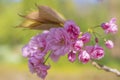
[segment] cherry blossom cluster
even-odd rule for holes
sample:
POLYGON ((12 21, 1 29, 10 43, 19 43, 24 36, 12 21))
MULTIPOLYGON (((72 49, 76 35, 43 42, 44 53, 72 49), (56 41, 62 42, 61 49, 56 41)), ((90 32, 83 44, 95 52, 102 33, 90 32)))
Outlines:
MULTIPOLYGON (((74 62, 74 61, 78 60, 84 64, 88 62, 92 59, 93 60, 98 60, 102 58, 103 58, 105 53, 103 48, 99 45, 99 38, 97 37, 96 36, 94 40, 95 44, 87 44, 91 42, 91 36, 95 36, 91 34, 93 33, 88 31, 86 32, 84 32, 84 33, 80 31, 80 27, 76 25, 73 21, 72 21, 69 20, 64 23, 64 27, 52 28, 51 29, 47 31, 43 31, 43 33, 39 34, 35 35, 37 36, 32 37, 28 44, 26 45, 22 48, 22 52, 24 57, 28 58, 28 60, 29 68, 32 73, 36 73, 39 77, 43 79, 46 77, 47 73, 47 71, 50 67, 50 65, 45 62, 50 58, 54 61, 58 61, 61 56, 68 55, 68 59, 70 62, 74 62)), ((116 33, 118 29, 117 30, 117 25, 115 24, 116 20, 115 18, 112 18, 110 21, 102 24, 99 27, 104 30, 106 34, 112 33, 116 33)), ((113 48, 114 46, 113 42, 110 40, 106 40, 105 43, 106 47, 109 48, 113 48)))

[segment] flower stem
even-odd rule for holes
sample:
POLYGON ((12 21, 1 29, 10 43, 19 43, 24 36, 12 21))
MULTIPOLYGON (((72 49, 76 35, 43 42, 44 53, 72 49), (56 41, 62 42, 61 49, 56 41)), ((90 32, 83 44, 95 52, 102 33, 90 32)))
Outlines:
POLYGON ((99 25, 95 26, 92 28, 96 28, 101 26, 99 25))
POLYGON ((44 63, 45 64, 49 58, 51 54, 51 52, 48 52, 48 55, 45 60, 44 63))

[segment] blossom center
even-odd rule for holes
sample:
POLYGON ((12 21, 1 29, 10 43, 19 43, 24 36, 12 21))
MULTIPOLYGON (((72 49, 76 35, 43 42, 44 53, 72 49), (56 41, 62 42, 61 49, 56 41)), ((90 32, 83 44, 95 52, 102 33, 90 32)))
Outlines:
POLYGON ((41 52, 44 51, 45 48, 44 47, 40 47, 39 49, 41 52))
POLYGON ((65 44, 65 40, 62 38, 60 41, 60 45, 64 45, 65 44))

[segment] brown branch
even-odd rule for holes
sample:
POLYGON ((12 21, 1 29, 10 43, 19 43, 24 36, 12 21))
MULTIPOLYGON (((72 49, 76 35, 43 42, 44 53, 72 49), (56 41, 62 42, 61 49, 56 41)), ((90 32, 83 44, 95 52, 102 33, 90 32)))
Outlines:
POLYGON ((92 61, 92 65, 99 69, 109 72, 111 72, 115 74, 119 77, 120 77, 120 71, 116 69, 114 69, 104 65, 102 65, 94 61, 92 61))

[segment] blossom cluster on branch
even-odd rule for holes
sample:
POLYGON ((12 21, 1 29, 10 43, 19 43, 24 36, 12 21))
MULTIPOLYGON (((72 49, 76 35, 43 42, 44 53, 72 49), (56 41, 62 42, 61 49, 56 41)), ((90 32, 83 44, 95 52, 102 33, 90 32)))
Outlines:
MULTIPOLYGON (((36 73, 40 78, 45 79, 45 78, 47 74, 47 70, 51 67, 49 66, 51 65, 46 63, 49 58, 50 58, 54 61, 58 61, 61 56, 63 56, 68 55, 68 59, 70 62, 74 62, 74 61, 78 60, 84 64, 88 62, 92 59, 93 60, 98 60, 103 58, 105 54, 104 50, 102 46, 100 46, 99 41, 99 37, 98 37, 92 34, 96 34, 94 31, 96 27, 90 28, 91 29, 86 32, 83 32, 81 31, 79 26, 76 25, 74 21, 69 20, 64 22, 64 27, 51 28, 48 30, 43 31, 43 33, 39 34, 35 35, 37 36, 32 37, 28 44, 27 44, 22 48, 22 52, 24 57, 28 58, 28 60, 29 68, 32 73, 36 73), (89 44, 91 41, 92 36, 94 36, 94 41, 95 43, 93 45, 89 44)), ((102 23, 99 27, 105 31, 105 34, 109 34, 111 33, 115 34, 118 30, 116 23, 116 18, 112 18, 109 22, 102 23)), ((112 48, 114 47, 114 43, 110 40, 105 40, 105 46, 108 48, 112 48)))

